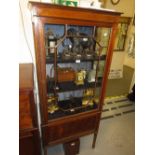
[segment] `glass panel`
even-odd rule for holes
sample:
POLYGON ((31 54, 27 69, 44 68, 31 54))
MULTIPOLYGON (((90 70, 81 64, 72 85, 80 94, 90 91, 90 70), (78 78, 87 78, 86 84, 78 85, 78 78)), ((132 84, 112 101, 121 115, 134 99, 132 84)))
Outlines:
POLYGON ((68 25, 67 32, 68 30, 68 35, 83 36, 89 36, 89 37, 93 36, 93 33, 94 27, 88 26, 82 26, 68 25), (70 32, 74 32, 72 33, 70 35, 70 32))
POLYGON ((45 37, 46 59, 46 66, 47 88, 47 93, 48 115, 49 119, 53 119, 69 115, 75 114, 92 110, 98 109, 99 101, 101 90, 102 78, 104 73, 104 69, 109 40, 111 29, 109 28, 105 28, 89 26, 63 25, 51 25, 47 24, 45 27, 45 37))

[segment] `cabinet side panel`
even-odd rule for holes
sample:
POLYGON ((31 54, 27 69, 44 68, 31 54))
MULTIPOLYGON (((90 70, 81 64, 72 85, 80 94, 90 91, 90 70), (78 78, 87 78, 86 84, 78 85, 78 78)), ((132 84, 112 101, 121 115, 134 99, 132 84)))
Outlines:
POLYGON ((32 125, 32 120, 30 106, 30 101, 29 94, 25 93, 21 93, 23 94, 20 94, 19 99, 19 125, 20 129, 29 128, 30 128, 34 125, 32 125))
POLYGON ((46 98, 46 79, 45 62, 45 50, 43 46, 44 44, 44 38, 43 25, 39 18, 38 17, 34 17, 33 20, 33 30, 34 36, 35 50, 36 62, 37 74, 38 82, 39 94, 41 114, 41 120, 43 124, 46 123, 47 123, 47 115, 46 98))

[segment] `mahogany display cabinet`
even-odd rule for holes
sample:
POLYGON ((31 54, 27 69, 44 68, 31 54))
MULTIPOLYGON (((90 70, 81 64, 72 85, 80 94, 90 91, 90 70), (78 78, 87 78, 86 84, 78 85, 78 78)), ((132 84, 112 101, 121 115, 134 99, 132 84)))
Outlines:
POLYGON ((68 143, 88 134, 94 134, 92 147, 95 147, 95 143, 97 136, 105 93, 107 80, 112 57, 115 36, 117 29, 117 25, 119 21, 121 13, 113 11, 99 10, 65 6, 36 2, 30 2, 29 5, 32 15, 36 61, 40 103, 42 128, 43 143, 45 154, 47 153, 47 147, 53 145, 64 143, 68 143))

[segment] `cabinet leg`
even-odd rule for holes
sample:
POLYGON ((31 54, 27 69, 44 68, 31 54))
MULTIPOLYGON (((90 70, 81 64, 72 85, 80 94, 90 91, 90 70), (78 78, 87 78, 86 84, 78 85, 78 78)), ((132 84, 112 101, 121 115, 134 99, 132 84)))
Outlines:
POLYGON ((47 147, 44 147, 44 155, 47 155, 47 147))
POLYGON ((94 133, 93 141, 92 146, 92 148, 95 148, 96 141, 97 137, 97 133, 94 133))

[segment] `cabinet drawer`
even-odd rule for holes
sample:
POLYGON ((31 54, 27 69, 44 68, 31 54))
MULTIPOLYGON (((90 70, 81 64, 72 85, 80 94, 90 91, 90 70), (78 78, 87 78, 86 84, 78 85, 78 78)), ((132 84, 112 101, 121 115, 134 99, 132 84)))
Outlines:
POLYGON ((69 120, 62 121, 45 127, 43 127, 43 133, 45 137, 45 142, 46 144, 51 143, 55 141, 59 141, 59 140, 71 137, 78 136, 76 137, 81 136, 91 132, 95 131, 96 127, 98 123, 96 122, 99 120, 99 116, 98 114, 94 114, 96 115, 87 116, 69 120))
POLYGON ((32 126, 32 119, 31 114, 30 103, 31 105, 30 100, 30 95, 28 94, 20 94, 19 99, 19 125, 20 129, 29 128, 33 127, 32 126))

